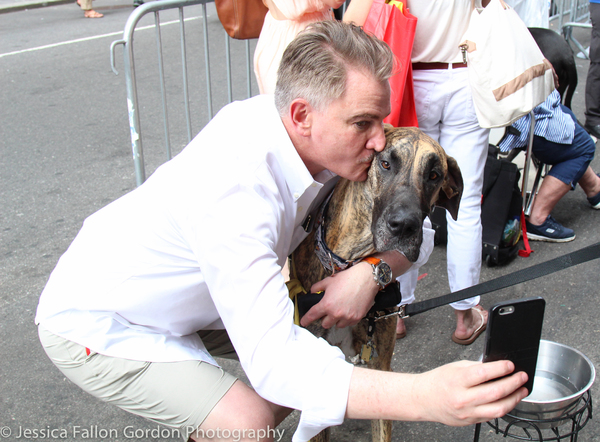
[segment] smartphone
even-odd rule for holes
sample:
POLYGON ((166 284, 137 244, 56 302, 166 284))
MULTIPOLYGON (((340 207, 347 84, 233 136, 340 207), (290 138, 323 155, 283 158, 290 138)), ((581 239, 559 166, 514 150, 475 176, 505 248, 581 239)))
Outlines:
POLYGON ((530 395, 533 390, 534 381, 545 308, 545 300, 541 297, 531 297, 522 299, 508 301, 499 303, 490 308, 487 328, 483 361, 488 362, 500 360, 511 360, 515 365, 515 372, 523 371, 527 373, 529 379, 525 385, 530 395))

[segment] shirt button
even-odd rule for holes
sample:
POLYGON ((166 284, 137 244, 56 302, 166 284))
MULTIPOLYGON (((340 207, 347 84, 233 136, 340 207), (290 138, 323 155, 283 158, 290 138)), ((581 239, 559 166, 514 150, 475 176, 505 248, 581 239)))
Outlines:
POLYGON ((301 196, 300 195, 298 192, 295 192, 293 195, 294 198, 297 199, 301 196))
POLYGON ((299 212, 302 212, 303 211, 303 207, 301 205, 298 209, 299 212))

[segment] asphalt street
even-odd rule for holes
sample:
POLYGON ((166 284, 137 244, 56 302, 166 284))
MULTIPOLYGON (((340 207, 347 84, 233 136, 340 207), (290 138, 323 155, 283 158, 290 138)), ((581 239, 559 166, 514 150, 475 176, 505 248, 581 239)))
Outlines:
MULTIPOLYGON (((109 60, 109 43, 120 38, 133 5, 127 0, 95 0, 94 8, 106 15, 101 19, 86 19, 74 2, 0 14, 0 232, 0 440, 180 440, 163 428, 107 405, 75 388, 47 359, 38 341, 34 318, 38 298, 52 270, 88 215, 136 187, 131 155, 122 50, 117 48, 118 77, 112 72, 109 60)), ((486 295, 481 302, 487 308, 499 301, 536 295, 547 299, 543 338, 579 349, 600 368, 600 310, 598 303, 600 264, 599 259, 545 277, 486 295)), ((407 319, 408 336, 395 344, 394 371, 422 372, 455 360, 478 359, 482 353, 483 338, 466 348, 455 344, 449 339, 455 323, 453 311, 447 306, 407 319)), ((535 252, 528 258, 518 258, 504 266, 482 267, 481 280, 486 281, 600 242, 600 211, 591 210, 581 189, 562 198, 554 212, 555 218, 576 231, 577 239, 565 244, 531 243, 535 252)), ((163 136, 159 116, 156 52, 151 18, 143 19, 136 32, 136 57, 144 145, 149 173, 164 160, 163 136)), ((177 26, 170 23, 177 15, 169 12, 161 18, 167 70, 171 143, 176 154, 186 143, 182 111, 177 26)), ((200 7, 186 8, 193 133, 197 133, 208 120, 204 83, 200 7)), ((432 423, 400 423, 394 423, 393 441, 473 441, 473 427, 454 428, 432 423)), ((213 6, 209 4, 208 15, 211 39, 211 64, 214 112, 225 104, 223 39, 213 6)), ((416 295, 418 301, 448 293, 444 246, 438 246, 423 269, 416 295)), ((332 431, 333 441, 370 441, 370 425, 368 421, 349 420, 332 431)), ((584 87, 589 61, 577 58, 579 82, 573 108, 580 121, 584 121, 584 87)), ((600 441, 600 424, 594 418, 580 432, 578 441, 600 441)), ((233 69, 237 76, 243 73, 244 44, 232 42, 233 69)), ((295 412, 281 426, 284 441, 290 441, 299 416, 295 412)), ((480 441, 503 439, 484 424, 480 441)), ((245 98, 244 79, 236 77, 235 99, 245 98)), ((583 44, 589 43, 589 31, 576 29, 575 34, 583 44)), ((224 362, 225 367, 245 379, 237 363, 224 362)), ((593 402, 600 403, 599 387, 592 386, 593 402)), ((595 159, 591 166, 600 172, 600 160, 595 159)), ((390 391, 401 403, 403 393, 390 391)))

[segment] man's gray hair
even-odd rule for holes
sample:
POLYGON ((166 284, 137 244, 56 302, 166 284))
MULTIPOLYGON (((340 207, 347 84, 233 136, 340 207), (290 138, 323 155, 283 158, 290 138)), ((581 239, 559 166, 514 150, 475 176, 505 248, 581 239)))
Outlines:
POLYGON ((281 116, 285 115, 292 101, 298 98, 306 99, 315 109, 320 110, 344 94, 348 69, 353 69, 371 74, 377 81, 386 82, 393 73, 395 58, 388 45, 380 40, 368 34, 360 27, 334 20, 312 23, 294 39, 286 48, 279 66, 275 93, 275 104, 281 116))

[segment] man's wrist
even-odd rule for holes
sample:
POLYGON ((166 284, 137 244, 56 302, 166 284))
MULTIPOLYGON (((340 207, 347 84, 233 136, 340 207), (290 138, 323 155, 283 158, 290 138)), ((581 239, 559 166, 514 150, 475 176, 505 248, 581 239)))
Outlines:
POLYGON ((393 281, 393 277, 391 267, 386 262, 379 258, 372 256, 370 256, 363 259, 366 262, 371 265, 373 278, 374 282, 378 285, 380 290, 384 288, 388 285, 393 281))

